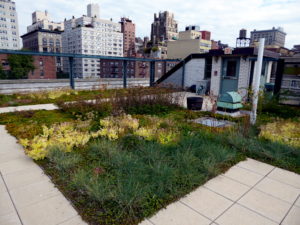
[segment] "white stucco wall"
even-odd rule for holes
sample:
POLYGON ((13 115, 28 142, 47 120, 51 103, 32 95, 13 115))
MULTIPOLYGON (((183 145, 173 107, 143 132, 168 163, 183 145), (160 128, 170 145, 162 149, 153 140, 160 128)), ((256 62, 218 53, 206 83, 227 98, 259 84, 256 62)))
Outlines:
POLYGON ((193 59, 186 64, 185 73, 185 81, 184 86, 187 87, 191 87, 192 85, 196 85, 198 81, 204 80, 205 68, 205 59, 203 58, 199 58, 201 59, 193 59))
MULTIPOLYGON (((186 63, 185 68, 185 73, 184 86, 188 88, 189 87, 197 84, 197 81, 200 81, 204 79, 205 67, 205 61, 204 57, 199 59, 192 59, 188 62, 186 63)), ((162 82, 162 84, 167 85, 169 84, 175 86, 180 86, 181 88, 182 82, 182 67, 179 69, 166 79, 162 82)))
POLYGON ((160 83, 163 85, 170 85, 176 87, 181 87, 182 83, 182 67, 177 70, 171 75, 163 81, 160 83))
POLYGON ((213 57, 212 62, 212 70, 211 79, 210 94, 214 96, 218 96, 220 89, 221 76, 221 72, 222 58, 220 57, 213 57))

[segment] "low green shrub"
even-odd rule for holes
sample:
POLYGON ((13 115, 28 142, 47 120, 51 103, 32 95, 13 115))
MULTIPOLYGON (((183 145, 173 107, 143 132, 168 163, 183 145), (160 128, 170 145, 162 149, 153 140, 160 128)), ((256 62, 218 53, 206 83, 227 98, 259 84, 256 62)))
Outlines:
MULTIPOLYGON (((184 195, 205 182, 207 180, 223 171, 242 158, 236 152, 220 143, 207 141, 205 134, 200 133, 185 137, 176 145, 162 145, 156 142, 137 139, 133 136, 125 136, 116 142, 109 141, 105 139, 99 139, 92 143, 88 149, 84 151, 85 162, 89 162, 70 175, 71 182, 69 185, 87 197, 82 204, 82 210, 88 211, 93 215, 88 218, 92 219, 97 217, 87 207, 88 204, 92 207, 101 208, 102 213, 97 215, 98 220, 103 224, 136 224, 144 218, 151 215, 169 203, 184 195), (133 149, 131 145, 135 145, 133 149)), ((93 223, 93 219, 89 222, 93 223)))
POLYGON ((71 103, 60 102, 58 105, 62 111, 70 114, 74 116, 74 118, 81 120, 98 120, 101 118, 111 115, 113 108, 112 109, 112 104, 108 102, 99 100, 95 100, 94 102, 79 101, 71 103))
POLYGON ((65 172, 70 172, 70 170, 74 168, 82 161, 82 157, 78 154, 72 153, 66 153, 66 150, 62 150, 61 147, 56 146, 52 146, 47 156, 49 160, 54 166, 56 168, 60 171, 65 172))

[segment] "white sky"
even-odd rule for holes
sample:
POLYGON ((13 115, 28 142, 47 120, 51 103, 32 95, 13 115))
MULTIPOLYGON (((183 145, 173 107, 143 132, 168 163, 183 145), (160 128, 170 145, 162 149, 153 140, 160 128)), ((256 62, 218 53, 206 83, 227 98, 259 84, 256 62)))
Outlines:
POLYGON ((33 11, 38 10, 42 11, 47 10, 53 21, 62 21, 66 18, 69 19, 73 16, 78 17, 86 13, 86 5, 89 3, 99 3, 100 7, 100 18, 107 19, 113 18, 114 22, 118 22, 122 16, 126 16, 133 20, 136 25, 136 32, 139 37, 150 36, 151 24, 153 21, 153 14, 158 12, 167 10, 175 14, 175 18, 179 24, 179 31, 183 30, 186 25, 200 25, 201 30, 208 30, 212 32, 212 39, 219 40, 234 47, 236 39, 241 28, 245 28, 248 32, 248 37, 253 29, 270 29, 274 26, 276 27, 281 26, 287 34, 286 39, 286 47, 290 48, 296 44, 300 44, 300 0, 185 0, 187 1, 179 0, 34 0, 16 0, 20 31, 21 36, 26 32, 26 26, 31 25, 31 15, 33 11))

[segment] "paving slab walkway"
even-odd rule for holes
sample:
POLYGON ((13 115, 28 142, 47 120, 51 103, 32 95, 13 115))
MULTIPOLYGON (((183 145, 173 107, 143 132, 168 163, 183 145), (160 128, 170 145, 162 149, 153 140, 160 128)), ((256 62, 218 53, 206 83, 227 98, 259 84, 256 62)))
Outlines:
MULTIPOLYGON (((300 175, 251 159, 239 163, 223 174, 213 179, 178 201, 168 206, 152 217, 143 221, 140 225, 277 225, 300 225, 300 175)), ((16 139, 7 133, 4 126, 0 126, 0 225, 81 225, 85 224, 70 203, 51 182, 49 178, 43 173, 42 169, 24 154, 22 147, 18 144, 16 139)))
POLYGON ((139 225, 277 225, 300 225, 300 175, 284 170, 252 159, 248 159, 239 163, 230 169, 225 173, 216 177, 183 198, 160 211, 152 217, 144 221, 139 225))
POLYGON ((22 146, 18 145, 16 139, 7 133, 4 126, 0 126, 0 225, 82 225, 86 224, 81 218, 69 202, 53 184, 49 178, 43 172, 43 170, 28 157, 24 153, 22 146))
POLYGON ((8 107, 0 107, 0 114, 2 113, 6 113, 20 111, 38 110, 55 110, 59 108, 54 104, 39 104, 37 105, 26 105, 22 106, 8 107))

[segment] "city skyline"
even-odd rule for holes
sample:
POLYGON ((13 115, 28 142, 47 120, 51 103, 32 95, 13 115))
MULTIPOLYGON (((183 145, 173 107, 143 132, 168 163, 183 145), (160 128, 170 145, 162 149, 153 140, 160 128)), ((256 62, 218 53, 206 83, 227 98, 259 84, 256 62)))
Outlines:
POLYGON ((19 20, 20 32, 21 35, 26 32, 26 26, 31 25, 31 14, 36 10, 42 11, 47 10, 51 15, 51 20, 56 21, 62 21, 73 16, 77 17, 83 15, 83 10, 88 3, 98 3, 100 6, 100 18, 107 19, 113 18, 114 22, 119 22, 122 16, 130 17, 136 25, 136 32, 139 37, 150 36, 151 28, 154 13, 161 11, 167 10, 175 14, 175 18, 179 24, 179 31, 183 30, 186 25, 194 24, 199 25, 202 30, 208 30, 212 32, 212 39, 221 41, 235 48, 235 40, 238 35, 239 29, 243 28, 247 29, 249 37, 252 30, 270 29, 274 26, 282 26, 287 34, 286 41, 286 47, 290 48, 299 43, 300 30, 295 28, 300 27, 300 15, 296 13, 300 5, 300 1, 294 0, 263 0, 243 1, 233 0, 227 1, 223 0, 201 1, 191 0, 183 4, 178 0, 159 2, 158 0, 146 1, 121 0, 116 3, 106 0, 87 0, 83 1, 75 0, 54 0, 50 2, 45 0, 40 0, 33 5, 29 0, 24 0, 20 1, 16 0, 19 20))

